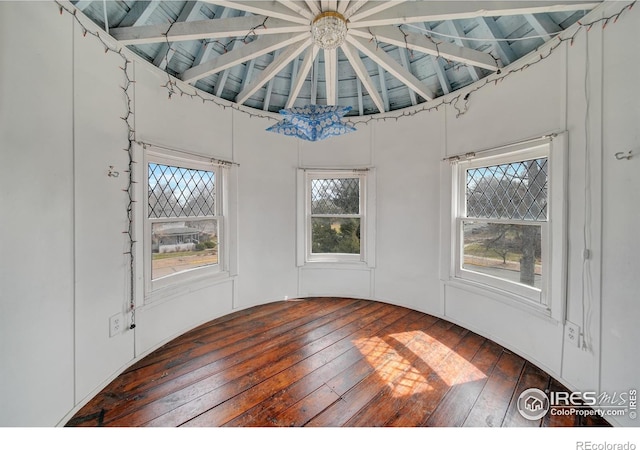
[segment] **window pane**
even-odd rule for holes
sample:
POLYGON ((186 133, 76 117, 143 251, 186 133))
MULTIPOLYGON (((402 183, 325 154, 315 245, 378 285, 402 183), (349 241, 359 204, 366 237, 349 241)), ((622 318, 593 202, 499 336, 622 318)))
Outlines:
POLYGON ((541 225, 519 225, 463 221, 464 246, 462 267, 467 270, 478 272, 533 287, 540 288, 543 263, 541 256, 541 225))
POLYGON ((466 170, 466 195, 467 217, 501 219, 511 219, 541 221, 547 221, 547 157, 532 160, 470 169, 466 170))
POLYGON ((359 178, 332 178, 330 179, 313 179, 311 182, 311 214, 359 214, 360 194, 360 182, 359 178))
POLYGON ((156 223, 152 223, 152 280, 193 269, 218 263, 218 224, 216 219, 209 219, 205 220, 191 220, 156 223))
POLYGON ((312 218, 312 253, 332 253, 355 254, 360 254, 360 218, 312 218))
POLYGON ((148 167, 149 187, 148 197, 149 207, 149 217, 153 218, 172 217, 179 217, 210 216, 215 215, 215 173, 212 171, 196 170, 150 163, 148 167))

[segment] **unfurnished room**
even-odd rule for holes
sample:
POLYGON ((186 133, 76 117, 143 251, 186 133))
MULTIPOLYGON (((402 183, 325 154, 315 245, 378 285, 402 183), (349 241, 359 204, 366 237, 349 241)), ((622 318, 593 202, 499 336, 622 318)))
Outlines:
MULTIPOLYGON (((377 0, 227 1, 42 0, 0 1, 0 204, 3 212, 0 242, 0 427, 25 431, 35 427, 74 433, 77 427, 243 429, 417 429, 429 440, 429 430, 458 430, 499 428, 497 435, 539 428, 528 443, 555 428, 607 432, 607 443, 636 448, 628 432, 638 427, 636 392, 640 385, 640 242, 637 229, 640 222, 640 7, 633 1, 381 1, 377 0)), ((601 448, 578 440, 573 433, 566 448, 601 448)))

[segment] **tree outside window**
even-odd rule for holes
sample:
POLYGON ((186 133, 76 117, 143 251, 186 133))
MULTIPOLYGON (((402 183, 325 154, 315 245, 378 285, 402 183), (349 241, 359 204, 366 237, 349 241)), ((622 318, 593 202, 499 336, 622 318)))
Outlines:
POLYGON ((481 160, 460 164, 460 179, 463 183, 459 208, 459 219, 461 238, 458 245, 461 257, 458 274, 464 278, 482 280, 488 284, 504 286, 501 282, 521 285, 532 290, 534 297, 539 298, 545 266, 544 253, 548 206, 548 159, 544 154, 529 158, 503 156, 495 164, 482 164, 481 160))

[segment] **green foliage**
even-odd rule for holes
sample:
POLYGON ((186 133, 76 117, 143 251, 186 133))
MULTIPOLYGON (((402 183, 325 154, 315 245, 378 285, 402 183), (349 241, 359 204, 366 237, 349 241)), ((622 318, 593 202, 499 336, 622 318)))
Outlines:
POLYGON ((335 215, 334 217, 313 217, 312 222, 312 253, 318 254, 325 253, 360 254, 360 219, 339 217, 343 215, 355 215, 360 213, 360 178, 354 178, 338 178, 314 179, 312 183, 312 192, 311 197, 313 214, 335 215))
POLYGON ((195 250, 198 251, 202 251, 208 249, 214 249, 217 247, 217 243, 215 241, 211 240, 207 240, 207 241, 200 242, 195 245, 195 250))
POLYGON ((360 220, 351 218, 347 219, 314 218, 312 222, 312 253, 335 253, 360 254, 360 220))

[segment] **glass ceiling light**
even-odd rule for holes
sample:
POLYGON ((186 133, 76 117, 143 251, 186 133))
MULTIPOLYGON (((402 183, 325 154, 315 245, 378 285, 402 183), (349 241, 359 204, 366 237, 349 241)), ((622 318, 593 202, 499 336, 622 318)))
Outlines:
POLYGON ((317 16, 313 21, 311 29, 314 42, 317 46, 323 49, 328 50, 334 49, 340 46, 344 42, 347 32, 347 26, 346 19, 340 13, 333 11, 326 11, 317 16))

